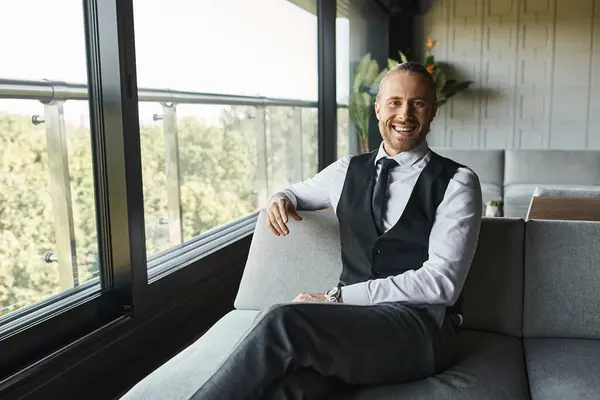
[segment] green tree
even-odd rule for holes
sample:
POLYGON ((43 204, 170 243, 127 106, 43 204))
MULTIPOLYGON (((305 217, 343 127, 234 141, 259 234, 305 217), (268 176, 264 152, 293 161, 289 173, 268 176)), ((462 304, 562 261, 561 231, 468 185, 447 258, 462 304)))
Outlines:
MULTIPOLYGON (((316 173, 317 148, 316 143, 317 110, 303 109, 299 114, 286 107, 268 107, 264 121, 257 117, 254 107, 235 106, 224 109, 218 125, 207 124, 190 117, 181 118, 178 123, 183 239, 188 240, 209 230, 244 216, 265 205, 258 202, 256 177, 258 166, 257 142, 266 131, 269 187, 273 190, 297 180, 300 169, 304 179, 316 173), (302 141, 291 142, 290 137, 300 132, 302 141), (293 164, 300 159, 301 166, 293 164)), ((56 238, 49 182, 48 156, 45 127, 32 125, 28 116, 0 113, 0 311, 0 315, 40 300, 60 291, 57 263, 44 262, 45 252, 56 252, 56 238)), ((89 128, 67 124, 67 130, 70 179, 80 284, 98 274, 98 250, 91 140, 89 128)), ((161 223, 161 218, 167 216, 167 193, 163 131, 160 123, 148 123, 140 126, 147 253, 151 255, 169 247, 167 225, 161 223)))

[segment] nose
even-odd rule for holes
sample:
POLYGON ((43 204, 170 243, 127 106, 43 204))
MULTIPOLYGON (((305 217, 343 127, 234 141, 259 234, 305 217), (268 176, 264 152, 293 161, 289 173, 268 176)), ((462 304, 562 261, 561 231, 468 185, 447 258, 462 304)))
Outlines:
POLYGON ((397 109, 396 117, 401 120, 404 121, 409 120, 412 114, 412 108, 408 102, 404 102, 404 103, 400 105, 397 109))

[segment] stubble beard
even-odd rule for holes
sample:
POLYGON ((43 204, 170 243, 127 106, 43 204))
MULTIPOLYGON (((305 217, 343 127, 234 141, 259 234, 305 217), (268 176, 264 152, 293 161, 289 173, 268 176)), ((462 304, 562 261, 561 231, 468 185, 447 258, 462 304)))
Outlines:
POLYGON ((423 130, 417 133, 410 136, 404 137, 398 137, 391 131, 394 129, 386 125, 384 128, 384 132, 383 137, 386 147, 390 146, 389 147, 395 151, 400 152, 410 151, 418 146, 423 142, 427 135, 429 131, 429 127, 423 127, 423 130))

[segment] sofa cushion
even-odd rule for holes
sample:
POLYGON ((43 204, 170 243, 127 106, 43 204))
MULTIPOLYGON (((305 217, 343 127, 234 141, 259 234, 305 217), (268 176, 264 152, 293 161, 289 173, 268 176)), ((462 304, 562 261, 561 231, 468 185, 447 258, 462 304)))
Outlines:
POLYGON ((525 339, 525 351, 529 381, 532 399, 562 399, 586 399, 595 400, 600 398, 600 340, 535 338, 537 339, 525 339))
POLYGON ((501 333, 518 337, 522 337, 523 277, 523 244, 525 228, 525 222, 521 219, 493 218, 483 218, 476 253, 463 290, 464 302, 464 328, 501 333))
POLYGON ((507 336, 488 333, 469 331, 460 331, 459 340, 462 356, 455 366, 440 374, 422 380, 404 384, 373 387, 359 389, 345 397, 354 400, 364 400, 379 399, 383 400, 408 399, 417 399, 478 400, 482 399, 493 400, 505 400, 530 399, 529 395, 522 344, 521 340, 507 336))
POLYGON ((244 310, 245 311, 234 310, 223 317, 197 341, 189 346, 138 383, 127 393, 121 398, 125 400, 139 399, 144 400, 160 399, 179 400, 188 400, 195 391, 213 374, 229 354, 235 345, 246 333, 259 313, 258 311, 244 310))
POLYGON ((516 184, 534 184, 543 185, 547 184, 594 185, 600 185, 600 151, 594 150, 505 150, 505 185, 516 184))
POLYGON ((275 236, 265 224, 266 215, 264 210, 260 212, 252 240, 245 268, 234 304, 237 309, 246 309, 263 310, 274 304, 292 301, 301 291, 319 293, 324 293, 338 283, 342 267, 338 222, 335 213, 329 210, 317 211, 299 211, 299 215, 303 217, 303 221, 296 221, 290 218, 288 225, 290 232, 287 236, 275 236))
POLYGON ((600 292, 600 222, 573 221, 529 220, 526 225, 525 253, 524 320, 524 336, 529 337, 563 337, 600 339, 600 302, 597 297, 600 292))

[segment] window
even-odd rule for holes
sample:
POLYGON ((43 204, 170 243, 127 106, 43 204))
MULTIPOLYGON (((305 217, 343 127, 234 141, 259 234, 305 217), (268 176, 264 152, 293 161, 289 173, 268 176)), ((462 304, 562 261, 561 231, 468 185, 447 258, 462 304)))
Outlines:
POLYGON ((99 1, 66 0, 56 3, 39 0, 0 3, 0 34, 5 39, 0 72, 0 330, 0 389, 25 386, 84 348, 89 352, 110 336, 130 331, 157 307, 204 282, 206 269, 182 267, 210 265, 225 256, 204 257, 213 251, 253 231, 256 214, 275 190, 316 174, 318 163, 317 33, 316 0, 244 0, 210 1, 178 0, 167 3, 159 0, 99 1))
POLYGON ((173 2, 134 0, 135 28, 145 221, 147 256, 152 257, 240 219, 264 207, 269 196, 286 185, 305 179, 317 173, 317 16, 287 0, 229 0, 206 2, 179 0, 173 2))
MULTIPOLYGON (((380 69, 387 67, 388 45, 388 22, 387 15, 375 2, 362 0, 337 0, 336 35, 336 79, 337 83, 338 121, 338 158, 347 154, 357 154, 360 150, 360 140, 355 126, 351 121, 349 113, 350 95, 353 89, 355 68, 363 57, 369 53, 378 63, 380 69)), ((370 126, 371 131, 377 128, 370 126)))
MULTIPOLYGON (((218 0, 208 1, 186 0, 134 0, 136 48, 138 88, 162 88, 198 92, 299 99, 317 101, 317 16, 286 0, 218 0)), ((311 0, 306 3, 317 3, 311 0)))
POLYGON ((62 81, 85 86, 87 81, 82 2, 75 0, 66 0, 56 4, 37 0, 26 0, 0 5, 0 37, 11 39, 3 41, 3 55, 0 67, 0 322, 14 312, 43 300, 79 290, 92 280, 98 280, 98 248, 92 155, 88 103, 80 90, 71 90, 62 81), (51 31, 60 38, 47 47, 39 39, 51 31))

